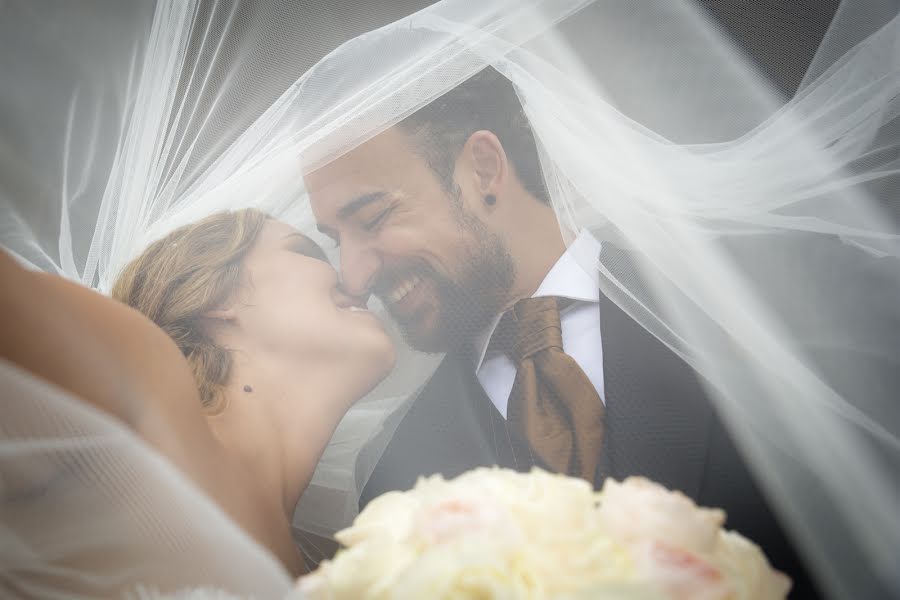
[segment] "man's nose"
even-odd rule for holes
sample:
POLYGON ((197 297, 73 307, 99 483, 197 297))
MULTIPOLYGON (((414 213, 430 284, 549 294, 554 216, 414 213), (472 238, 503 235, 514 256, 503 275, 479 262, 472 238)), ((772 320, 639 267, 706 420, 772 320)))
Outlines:
POLYGON ((381 267, 381 262, 377 254, 366 246, 350 243, 345 243, 341 245, 340 258, 340 286, 350 296, 366 298, 370 294, 375 278, 381 267))

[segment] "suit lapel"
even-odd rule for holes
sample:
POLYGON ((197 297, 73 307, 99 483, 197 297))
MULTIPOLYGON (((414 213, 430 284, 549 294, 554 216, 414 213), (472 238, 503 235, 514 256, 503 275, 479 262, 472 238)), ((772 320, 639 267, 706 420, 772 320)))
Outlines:
POLYGON ((490 411, 493 407, 465 362, 465 357, 448 355, 411 405, 375 468, 362 494, 361 505, 387 491, 411 488, 419 476, 439 473, 449 478, 478 466, 497 464, 497 452, 494 442, 493 420, 490 411))
POLYGON ((610 475, 618 479, 633 475, 642 475, 697 498, 702 485, 711 426, 714 421, 714 414, 695 372, 676 355, 601 293, 600 306, 606 409, 604 454, 599 476, 610 475))
POLYGON ((487 395, 472 368, 464 368, 467 376, 468 396, 472 404, 474 414, 478 414, 483 433, 493 453, 494 464, 506 468, 526 472, 536 465, 535 459, 529 445, 523 436, 514 428, 509 426, 507 419, 503 417, 487 395))

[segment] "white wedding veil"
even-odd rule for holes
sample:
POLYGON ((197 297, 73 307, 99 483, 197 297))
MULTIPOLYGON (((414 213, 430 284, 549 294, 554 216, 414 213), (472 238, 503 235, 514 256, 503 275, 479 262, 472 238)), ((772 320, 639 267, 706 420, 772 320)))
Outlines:
MULTIPOLYGON (((316 20, 316 7, 296 3, 158 1, 154 3, 4 4, 0 9, 0 243, 25 263, 107 291, 120 268, 148 244, 176 227, 222 209, 257 206, 317 237, 303 186, 303 174, 353 149, 490 65, 513 83, 539 147, 541 174, 567 239, 588 230, 604 245, 600 257, 583 266, 600 272, 602 293, 698 370, 749 464, 826 591, 835 598, 900 593, 896 561, 900 546, 900 212, 897 205, 900 148, 900 6, 892 0, 842 0, 796 91, 779 89, 702 7, 691 0, 624 2, 577 0, 446 0, 345 43, 311 66, 304 48, 313 32, 339 24, 316 20)), ((326 536, 353 518, 359 493, 405 409, 440 359, 403 348, 395 374, 347 414, 297 510, 297 528, 326 536)), ((5 462, 19 440, 3 429, 0 454, 5 462)), ((162 474, 160 462, 145 458, 146 468, 162 474)), ((196 492, 195 510, 213 511, 196 492)), ((801 23, 780 23, 785 36, 801 23)))
POLYGON ((203 495, 170 464, 114 419, 4 361, 0 361, 0 381, 3 391, 3 417, 0 428, 0 596, 6 598, 151 598, 155 595, 207 587, 239 597, 284 598, 294 584, 280 563, 231 521, 219 507, 203 495))

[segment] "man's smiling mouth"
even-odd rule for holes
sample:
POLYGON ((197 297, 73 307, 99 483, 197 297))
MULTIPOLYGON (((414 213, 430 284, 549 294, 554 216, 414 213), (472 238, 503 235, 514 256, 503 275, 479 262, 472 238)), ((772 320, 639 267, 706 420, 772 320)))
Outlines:
POLYGON ((394 288, 384 295, 389 303, 394 304, 398 303, 404 299, 422 280, 421 276, 417 275, 411 275, 393 287, 394 288))

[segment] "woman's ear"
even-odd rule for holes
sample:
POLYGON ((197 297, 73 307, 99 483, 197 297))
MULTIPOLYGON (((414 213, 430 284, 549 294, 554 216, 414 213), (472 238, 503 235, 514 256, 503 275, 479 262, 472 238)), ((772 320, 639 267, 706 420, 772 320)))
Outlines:
POLYGON ((502 145, 495 134, 486 130, 480 130, 472 134, 466 143, 471 158, 473 171, 478 192, 484 198, 492 197, 496 201, 497 197, 502 197, 502 192, 508 173, 508 162, 502 145))

